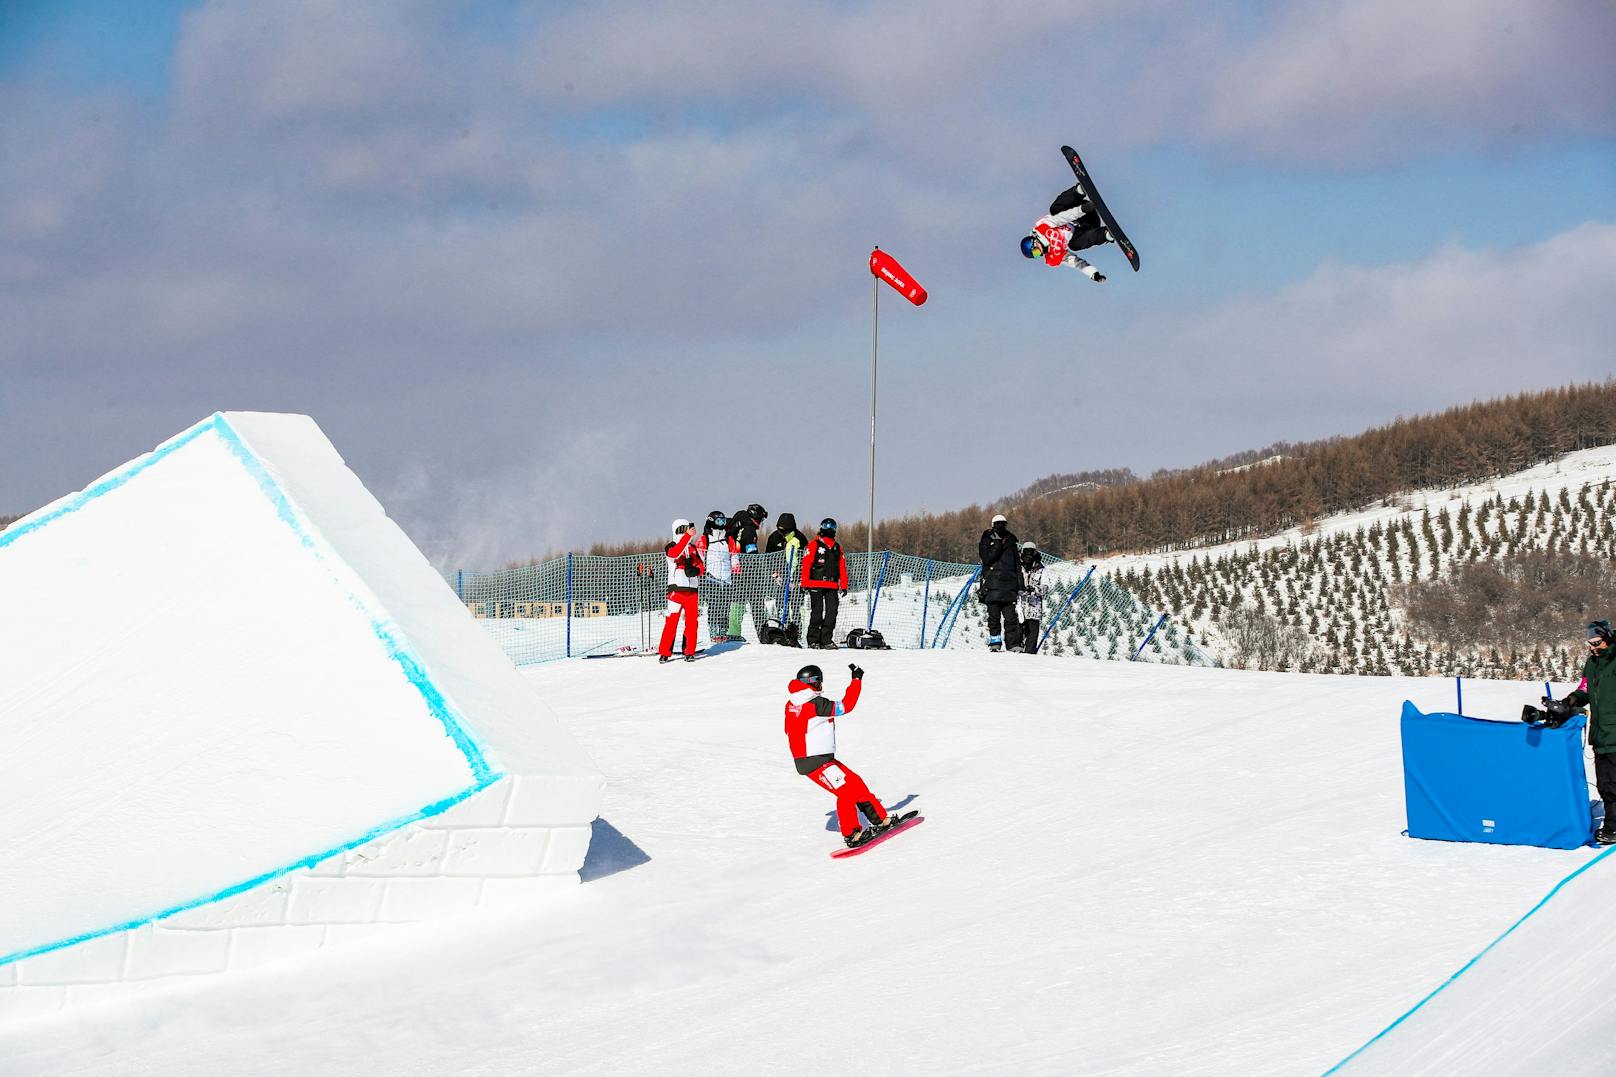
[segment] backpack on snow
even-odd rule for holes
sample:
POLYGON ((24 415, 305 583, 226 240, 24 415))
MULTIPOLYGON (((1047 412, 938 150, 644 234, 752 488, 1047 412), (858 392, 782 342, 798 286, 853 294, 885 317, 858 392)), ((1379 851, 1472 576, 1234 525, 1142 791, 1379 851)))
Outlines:
POLYGON ((886 644, 882 634, 879 630, 871 629, 854 629, 846 636, 846 647, 853 649, 891 649, 890 645, 886 644))

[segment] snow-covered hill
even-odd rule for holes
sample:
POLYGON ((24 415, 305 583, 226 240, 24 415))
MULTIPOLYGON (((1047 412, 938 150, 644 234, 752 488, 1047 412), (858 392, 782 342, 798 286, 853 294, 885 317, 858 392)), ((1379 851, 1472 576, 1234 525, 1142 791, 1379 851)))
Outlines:
MULTIPOLYGON (((1561 647, 1515 653, 1452 647, 1449 641, 1411 638, 1395 598, 1398 585, 1441 577, 1460 565, 1509 557, 1528 550, 1616 556, 1616 445, 1574 452, 1553 462, 1481 484, 1405 494, 1368 510, 1320 520, 1308 530, 1294 529, 1260 540, 1170 553, 1109 558, 1099 565, 1147 606, 1172 611, 1174 620, 1230 663, 1246 652, 1248 665, 1316 671, 1417 675, 1438 673, 1530 679, 1569 677, 1580 663, 1572 637, 1561 647), (1243 614, 1282 634, 1260 653, 1236 637, 1231 625, 1243 614)), ((1589 594, 1598 617, 1616 614, 1616 597, 1589 594)))
MULTIPOLYGON (((553 663, 526 673, 611 781, 581 887, 530 912, 480 914, 110 1009, 85 1011, 0 1035, 0 1074, 301 1074, 819 1074, 830 1068, 889 1074, 1319 1074, 1346 1057, 1471 960, 1570 873, 1592 863, 1576 885, 1611 891, 1614 869, 1593 853, 1416 841, 1405 837, 1397 710, 1406 697, 1428 711, 1451 706, 1451 681, 1306 675, 948 651, 816 654, 839 691, 851 656, 869 669, 864 697, 842 726, 839 754, 889 803, 922 809, 927 823, 856 860, 832 860, 831 798, 792 771, 780 725, 785 683, 805 654, 753 647, 686 666, 633 658, 553 663)), ((1541 1044, 1529 1021, 1434 1067, 1400 1073, 1516 1072, 1541 1044)), ((1466 687, 1465 712, 1510 717, 1537 687, 1490 681, 1466 687)), ((1571 955, 1590 943, 1583 926, 1566 924, 1534 936, 1541 951, 1571 955)), ((1428 1043, 1459 1017, 1432 1024, 1433 1002, 1399 1029, 1428 1043)), ((1490 969, 1484 957, 1450 991, 1490 969)), ((1541 1009, 1550 991, 1515 1000, 1541 1009)))

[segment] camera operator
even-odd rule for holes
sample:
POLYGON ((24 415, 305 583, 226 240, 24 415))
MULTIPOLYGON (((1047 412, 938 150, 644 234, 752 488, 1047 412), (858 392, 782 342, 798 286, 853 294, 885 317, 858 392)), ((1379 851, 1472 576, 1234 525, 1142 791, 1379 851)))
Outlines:
POLYGON ((1604 822, 1594 837, 1600 845, 1616 845, 1616 631, 1608 620, 1598 620, 1587 625, 1587 643, 1589 651, 1579 686, 1560 700, 1543 697, 1544 708, 1552 724, 1560 724, 1574 711, 1584 706, 1589 708, 1588 730, 1589 744, 1593 750, 1597 791, 1604 805, 1604 822))

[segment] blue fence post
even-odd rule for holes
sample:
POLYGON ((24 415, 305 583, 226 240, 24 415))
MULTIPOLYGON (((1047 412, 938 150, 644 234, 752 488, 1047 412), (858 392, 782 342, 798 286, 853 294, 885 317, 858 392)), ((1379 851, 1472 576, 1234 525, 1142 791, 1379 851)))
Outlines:
POLYGON ((927 616, 929 609, 929 583, 933 567, 933 560, 927 559, 926 575, 923 595, 922 618, 920 627, 919 646, 923 649, 925 645, 925 631, 927 616))
POLYGON ((1070 593, 1044 631, 1038 643, 1038 651, 1042 652, 1046 641, 1057 625, 1067 608, 1086 587, 1095 570, 1095 566, 1090 566, 1080 584, 1070 593))
POLYGON ((1463 716, 1462 696, 1462 677, 1456 675, 1455 679, 1456 683, 1457 713, 1459 716, 1463 716))
POLYGON ((573 591, 573 554, 567 554, 566 601, 566 657, 570 658, 572 653, 571 641, 573 591))
POLYGON ((874 592, 867 615, 867 630, 873 628, 873 618, 879 600, 891 554, 891 550, 885 550, 883 554, 883 560, 874 592))
POLYGON ((463 570, 457 570, 457 581, 456 585, 457 591, 457 596, 464 603, 463 577, 464 573, 463 570))
POLYGON ((794 547, 788 547, 786 551, 786 570, 783 576, 782 587, 782 596, 780 612, 780 628, 785 632, 790 621, 789 606, 792 579, 796 557, 794 547))
POLYGON ((1130 661, 1136 661, 1147 645, 1167 619, 1168 615, 1164 613, 1151 629, 1135 652, 1130 661))
MULTIPOLYGON (((972 587, 982 572, 982 566, 978 565, 976 569, 960 592, 955 601, 945 613, 939 626, 938 633, 942 638, 941 648, 946 649, 951 636, 953 624, 957 621, 958 613, 962 609, 972 587), (953 619, 949 619, 952 613, 953 619)), ((934 647, 937 646, 934 638, 934 647)))

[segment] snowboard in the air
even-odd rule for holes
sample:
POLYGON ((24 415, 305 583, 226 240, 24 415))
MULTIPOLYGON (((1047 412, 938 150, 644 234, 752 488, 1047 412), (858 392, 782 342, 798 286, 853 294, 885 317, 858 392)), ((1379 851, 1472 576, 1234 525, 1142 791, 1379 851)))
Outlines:
POLYGON ((1061 150, 1075 175, 1079 186, 1088 200, 1094 207, 1104 225, 1129 262, 1136 273, 1140 267, 1140 261, 1136 250, 1111 213, 1096 188, 1077 152, 1069 146, 1062 146, 1061 150))
POLYGON ((843 858, 858 855, 881 844, 898 835, 917 826, 924 821, 924 817, 914 813, 910 818, 905 819, 896 826, 873 839, 855 847, 838 849, 830 854, 832 858, 843 858))

